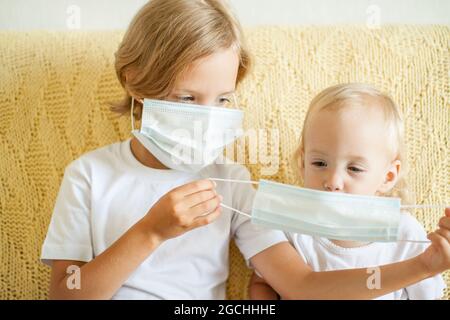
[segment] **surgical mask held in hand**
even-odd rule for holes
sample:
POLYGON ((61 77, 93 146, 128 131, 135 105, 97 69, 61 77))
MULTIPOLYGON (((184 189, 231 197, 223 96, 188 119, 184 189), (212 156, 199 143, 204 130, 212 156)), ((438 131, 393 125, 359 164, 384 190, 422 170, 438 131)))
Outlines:
POLYGON ((370 242, 392 242, 396 241, 415 242, 430 242, 418 240, 398 239, 398 234, 401 212, 401 208, 442 207, 438 205, 424 206, 418 205, 402 206, 399 198, 358 195, 342 193, 336 193, 303 188, 265 180, 258 181, 260 182, 219 179, 210 180, 260 184, 254 199, 251 215, 229 207, 225 205, 222 206, 252 218, 252 223, 275 229, 331 239, 370 242))
POLYGON ((132 122, 132 133, 140 142, 149 151, 165 166, 172 169, 189 172, 197 172, 206 166, 213 163, 223 152, 224 148, 235 140, 242 132, 241 126, 244 114, 241 110, 210 106, 197 105, 160 100, 144 99, 141 126, 141 130, 134 130, 133 112, 134 98, 132 98, 131 118, 132 122))
POLYGON ((277 229, 338 240, 371 241, 397 241, 400 218, 400 198, 367 196, 321 191, 297 187, 265 180, 261 180, 252 208, 252 221, 257 224, 277 229))

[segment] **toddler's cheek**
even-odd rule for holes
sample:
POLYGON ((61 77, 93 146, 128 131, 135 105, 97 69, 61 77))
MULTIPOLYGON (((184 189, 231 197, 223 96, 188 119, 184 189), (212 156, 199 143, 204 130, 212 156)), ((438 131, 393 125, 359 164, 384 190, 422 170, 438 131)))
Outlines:
POLYGON ((307 188, 319 190, 323 190, 323 185, 321 182, 320 177, 315 176, 311 175, 305 174, 304 183, 304 187, 307 188))
POLYGON ((356 183, 352 185, 346 187, 348 187, 346 191, 347 192, 352 194, 369 195, 367 196, 381 195, 378 191, 378 184, 374 183, 366 182, 368 183, 360 183, 362 184, 356 183))

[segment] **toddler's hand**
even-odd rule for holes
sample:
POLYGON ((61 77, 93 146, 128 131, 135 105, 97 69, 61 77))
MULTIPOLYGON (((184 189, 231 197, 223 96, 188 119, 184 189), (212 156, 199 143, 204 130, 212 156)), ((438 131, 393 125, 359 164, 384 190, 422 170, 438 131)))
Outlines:
POLYGON ((431 274, 437 274, 449 269, 450 269, 450 208, 445 208, 445 215, 440 219, 439 223, 439 227, 436 231, 432 232, 428 235, 428 239, 432 241, 432 243, 420 257, 424 263, 427 267, 431 274))

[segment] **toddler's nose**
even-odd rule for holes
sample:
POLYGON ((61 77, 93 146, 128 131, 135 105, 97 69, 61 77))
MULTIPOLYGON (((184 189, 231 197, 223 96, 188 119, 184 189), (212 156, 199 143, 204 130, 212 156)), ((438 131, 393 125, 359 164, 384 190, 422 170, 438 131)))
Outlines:
POLYGON ((342 192, 343 188, 343 182, 341 178, 337 174, 333 174, 324 182, 323 186, 325 191, 336 192, 342 192))

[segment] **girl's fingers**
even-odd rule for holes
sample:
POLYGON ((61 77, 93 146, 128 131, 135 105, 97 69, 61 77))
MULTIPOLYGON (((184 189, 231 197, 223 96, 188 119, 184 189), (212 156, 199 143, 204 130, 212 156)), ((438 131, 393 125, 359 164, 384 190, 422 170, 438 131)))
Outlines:
POLYGON ((200 216, 205 216, 216 210, 222 200, 222 196, 219 195, 209 200, 203 202, 193 207, 188 210, 188 214, 192 219, 196 218, 200 216))
POLYGON ((194 228, 195 228, 209 224, 214 221, 220 216, 221 212, 221 208, 219 205, 214 211, 206 215, 200 216, 194 219, 192 224, 191 227, 194 228))
POLYGON ((199 204, 214 198, 218 195, 217 194, 214 190, 208 190, 204 191, 201 191, 187 196, 182 200, 183 202, 183 206, 184 206, 188 209, 193 207, 199 204))
POLYGON ((215 182, 208 179, 202 179, 204 180, 200 180, 194 181, 185 185, 184 184, 183 192, 185 192, 184 196, 185 196, 206 190, 210 190, 215 189, 216 185, 216 183, 215 182))
MULTIPOLYGON (((442 228, 450 230, 450 217, 442 217, 439 221, 439 227, 442 228)), ((447 211, 446 209, 446 213, 447 215, 447 211)))
POLYGON ((448 217, 450 217, 450 207, 447 207, 445 210, 445 215, 448 217))
POLYGON ((175 194, 176 199, 180 199, 192 194, 202 191, 215 189, 216 184, 215 183, 215 182, 208 179, 204 179, 202 180, 198 180, 185 184, 174 189, 171 192, 175 194))

